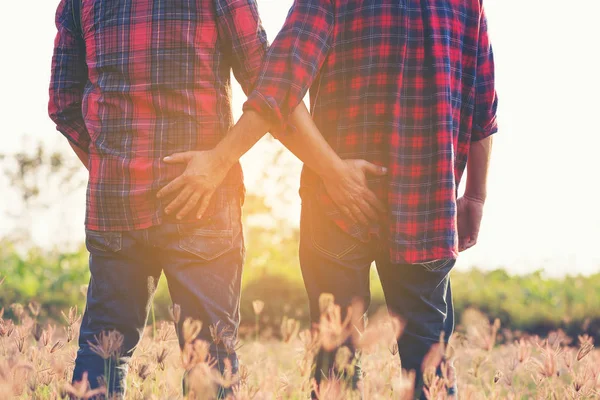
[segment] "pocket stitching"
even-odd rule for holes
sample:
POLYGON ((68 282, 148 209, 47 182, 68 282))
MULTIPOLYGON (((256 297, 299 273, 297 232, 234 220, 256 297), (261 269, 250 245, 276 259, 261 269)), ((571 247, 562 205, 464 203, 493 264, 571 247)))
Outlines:
POLYGON ((98 251, 103 252, 109 252, 116 253, 122 250, 122 234, 119 232, 108 232, 104 233, 100 232, 88 231, 86 232, 87 240, 87 244, 92 248, 98 251), (98 246, 99 245, 94 245, 93 241, 89 239, 94 236, 97 239, 103 239, 106 243, 103 249, 98 246), (116 240, 116 246, 111 246, 114 240, 116 240))
POLYGON ((312 201, 309 206, 310 210, 310 233, 311 241, 314 247, 326 255, 327 255, 336 259, 340 259, 355 249, 359 245, 356 243, 352 244, 345 250, 337 254, 327 250, 318 244, 315 238, 314 229, 314 221, 313 206, 312 201))
MULTIPOLYGON (((233 228, 224 230, 211 230, 200 228, 193 228, 187 231, 184 224, 178 224, 178 231, 180 235, 188 235, 185 237, 179 237, 179 248, 184 251, 188 252, 206 261, 211 261, 216 259, 229 251, 233 248, 233 228), (202 254, 191 246, 185 244, 186 238, 195 237, 197 236, 208 238, 221 238, 223 239, 228 238, 229 240, 227 244, 221 252, 212 255, 202 254)), ((228 205, 229 211, 229 224, 232 225, 232 212, 231 205, 228 205)))
POLYGON ((428 264, 432 264, 440 260, 437 260, 432 262, 426 263, 420 263, 421 266, 428 271, 433 272, 438 271, 442 269, 447 266, 451 261, 452 263, 452 259, 448 258, 450 259, 447 259, 439 266, 435 268, 432 268, 428 267, 428 264))
POLYGON ((221 230, 213 230, 198 228, 187 229, 187 228, 183 226, 185 224, 178 224, 178 230, 179 234, 183 235, 185 234, 193 236, 200 236, 217 238, 222 237, 226 237, 233 236, 233 229, 221 230))
MULTIPOLYGON (((187 245, 183 242, 185 239, 181 237, 179 244, 179 248, 196 256, 206 261, 211 261, 221 256, 233 248, 233 240, 230 241, 224 249, 220 252, 216 254, 208 256, 208 254, 202 253, 193 248, 193 246, 187 245)), ((193 235, 196 236, 201 236, 199 235, 193 235)))

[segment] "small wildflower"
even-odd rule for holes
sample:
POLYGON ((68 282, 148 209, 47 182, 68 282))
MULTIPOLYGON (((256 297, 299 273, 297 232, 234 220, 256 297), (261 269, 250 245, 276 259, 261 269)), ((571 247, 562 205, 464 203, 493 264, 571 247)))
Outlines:
POLYGON ((351 365, 351 360, 353 356, 353 352, 346 346, 342 346, 336 351, 335 358, 335 365, 338 371, 344 371, 348 369, 351 365))
POLYGON ((0 337, 10 337, 14 331, 15 327, 14 323, 10 320, 6 321, 0 319, 0 337))
POLYGON ((143 381, 145 381, 151 374, 151 370, 149 365, 144 363, 144 364, 139 365, 137 372, 138 377, 143 381))
POLYGON ((90 389, 87 372, 84 372, 81 381, 74 382, 73 384, 66 384, 65 389, 66 393, 78 399, 82 399, 87 400, 106 393, 106 389, 103 387, 95 389, 90 389))
POLYGON ((522 364, 528 361, 531 355, 532 349, 530 344, 523 338, 522 338, 516 343, 517 349, 517 357, 518 361, 522 364))
POLYGON ((15 303, 10 306, 10 307, 13 313, 18 320, 20 320, 24 317, 25 313, 24 307, 20 304, 19 303, 15 303))
POLYGON ((227 339, 226 337, 223 343, 225 350, 228 355, 232 355, 238 351, 242 346, 241 342, 239 340, 232 337, 228 337, 227 339))
POLYGON ((331 352, 338 347, 348 339, 352 333, 351 320, 351 313, 348 313, 346 318, 342 322, 341 309, 337 304, 326 308, 326 312, 321 315, 320 322, 318 326, 319 332, 319 337, 321 341, 321 345, 325 351, 331 352))
POLYGON ((347 394, 345 390, 343 382, 338 378, 334 378, 323 381, 320 385, 314 384, 314 391, 318 399, 329 400, 344 400, 347 398, 347 394))
POLYGON ((31 333, 36 341, 36 342, 40 342, 41 339, 43 334, 43 329, 39 323, 35 322, 31 330, 31 333))
POLYGON ((57 341, 52 347, 50 350, 50 354, 52 354, 58 351, 64 347, 64 343, 61 341, 57 341))
POLYGON ((596 380, 592 372, 587 368, 581 370, 576 374, 574 374, 572 385, 572 390, 574 393, 574 398, 585 398, 589 396, 591 392, 594 388, 596 380))
POLYGON ((393 342, 389 347, 388 349, 391 355, 393 356, 397 356, 399 352, 399 347, 397 342, 393 342))
POLYGON ((265 306, 265 303, 261 300, 254 300, 252 303, 253 308, 254 312, 256 315, 260 315, 263 311, 265 306))
POLYGON ((544 346, 538 345, 542 351, 543 357, 543 361, 535 360, 534 361, 538 368, 538 372, 541 378, 548 378, 560 375, 559 374, 558 363, 557 357, 561 354, 562 350, 558 343, 555 348, 551 347, 548 341, 546 341, 544 346))
POLYGON ((247 384, 249 380, 250 374, 249 368, 245 365, 241 365, 238 372, 238 376, 241 385, 245 385, 247 384))
POLYGON ((46 347, 51 343, 54 335, 55 327, 53 326, 48 326, 46 330, 45 328, 42 333, 41 339, 41 343, 46 347))
POLYGON ((284 343, 289 343, 297 337, 300 328, 300 324, 297 320, 285 317, 284 317, 281 324, 281 333, 282 339, 284 343))
POLYGON ((333 295, 328 293, 324 293, 320 295, 319 299, 319 303, 320 313, 323 314, 327 312, 330 307, 334 305, 334 300, 335 300, 333 295))
POLYGON ((493 382, 494 380, 494 384, 496 384, 501 380, 504 375, 502 372, 503 371, 497 370, 494 376, 493 382))
POLYGON ((28 307, 31 313, 34 317, 37 317, 39 315, 41 308, 41 304, 35 301, 33 301, 28 304, 28 307))
POLYGON ((201 321, 194 320, 190 318, 186 318, 186 319, 183 323, 182 332, 185 343, 190 343, 196 340, 202 329, 202 325, 203 325, 201 321))
POLYGON ((233 337, 233 330, 228 325, 219 330, 220 321, 215 324, 211 325, 209 328, 212 340, 215 345, 218 345, 225 342, 233 337))
POLYGON ((156 355, 156 361, 162 371, 165 367, 165 361, 167 358, 170 352, 169 348, 163 347, 160 352, 159 351, 156 355))
POLYGON ((163 321, 160 325, 155 338, 157 342, 167 342, 172 340, 176 340, 176 334, 172 324, 165 321, 163 321))
POLYGON ((187 371, 191 370, 200 364, 209 362, 210 348, 210 344, 204 341, 200 340, 196 340, 192 343, 186 343, 183 350, 181 354, 182 360, 182 364, 183 368, 187 371))
POLYGON ((69 309, 68 315, 63 312, 61 312, 66 322, 68 327, 71 328, 76 325, 79 321, 80 317, 78 313, 77 306, 74 306, 69 309))
POLYGON ((578 352, 577 355, 577 361, 580 361, 588 355, 594 348, 593 341, 594 340, 587 335, 583 335, 585 336, 579 336, 580 347, 578 352))
POLYGON ((393 379, 391 383, 393 391, 394 398, 401 400, 413 400, 415 387, 416 375, 415 371, 408 372, 404 370, 402 370, 399 377, 393 379))
POLYGON ((114 357, 120 356, 124 340, 124 336, 117 331, 110 331, 104 332, 95 337, 95 342, 87 342, 93 352, 105 360, 114 357))
POLYGON ((179 324, 181 317, 181 309, 180 305, 177 304, 173 304, 173 305, 169 307, 169 311, 171 319, 175 324, 179 324))

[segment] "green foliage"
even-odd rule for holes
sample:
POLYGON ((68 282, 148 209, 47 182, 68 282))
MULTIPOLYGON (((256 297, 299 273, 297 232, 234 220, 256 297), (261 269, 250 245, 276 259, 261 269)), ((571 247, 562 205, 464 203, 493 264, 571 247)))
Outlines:
MULTIPOLYGON (((0 241, 0 264, 2 268, 0 272, 5 281, 0 287, 0 308, 6 308, 15 303, 26 305, 31 301, 36 301, 43 305, 41 317, 47 317, 58 318, 61 310, 65 310, 74 305, 81 307, 84 305, 84 297, 81 291, 89 278, 89 274, 87 270, 87 253, 83 247, 72 253, 61 253, 57 251, 45 251, 38 248, 32 248, 23 254, 15 249, 14 245, 7 241, 0 241)), ((11 316, 11 311, 7 309, 7 315, 11 316)))
POLYGON ((486 272, 475 269, 468 272, 454 274, 452 279, 456 306, 459 311, 474 306, 493 318, 499 318, 504 325, 520 330, 542 334, 552 329, 561 328, 573 336, 586 330, 596 336, 600 336, 600 273, 589 277, 577 276, 570 276, 563 279, 546 279, 541 272, 520 276, 511 276, 501 270, 486 272))
MULTIPOLYGON (((521 276, 512 276, 501 270, 488 272, 474 269, 469 271, 454 271, 452 278, 456 309, 459 314, 469 307, 478 308, 492 319, 499 318, 503 327, 542 335, 553 329, 562 329, 573 336, 585 331, 600 338, 600 274, 587 277, 580 276, 561 279, 547 279, 539 272, 521 276)), ((87 253, 83 247, 73 253, 63 253, 33 248, 23 254, 19 253, 10 242, 0 242, 0 260, 4 282, 0 287, 0 308, 4 307, 8 316, 12 316, 9 305, 16 303, 27 305, 31 300, 42 304, 41 318, 59 319, 61 311, 73 305, 84 306, 84 295, 82 290, 88 282, 87 253)), ((261 319, 262 323, 276 326, 285 314, 300 320, 307 326, 308 322, 307 300, 297 260, 297 238, 295 233, 274 243, 270 234, 263 232, 257 227, 249 226, 247 230, 248 260, 244 274, 242 301, 242 319, 249 322, 254 321, 252 301, 259 299, 266 303, 261 319)), ((155 302, 158 319, 167 319, 170 299, 165 280, 161 279, 155 302)), ((373 273, 373 310, 384 303, 377 276, 373 273)))

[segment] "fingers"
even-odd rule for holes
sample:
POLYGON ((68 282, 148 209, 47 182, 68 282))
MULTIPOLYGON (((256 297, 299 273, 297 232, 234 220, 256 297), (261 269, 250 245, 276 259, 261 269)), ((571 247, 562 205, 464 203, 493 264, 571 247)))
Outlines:
POLYGON ((385 214, 387 211, 386 207, 383 202, 379 200, 375 194, 370 190, 367 190, 363 195, 366 201, 373 207, 378 211, 385 214))
POLYGON ((466 238, 459 238, 459 251, 462 252, 467 250, 473 247, 477 244, 477 238, 475 237, 468 237, 466 238))
POLYGON ((367 218, 362 212, 359 207, 355 205, 351 205, 350 208, 351 211, 357 221, 364 225, 369 225, 369 223, 367 218))
POLYGON ((370 220, 374 222, 378 221, 379 219, 377 213, 373 207, 367 202, 363 199, 360 199, 362 200, 358 202, 358 206, 363 215, 364 215, 370 220))
POLYGON ((190 213, 196 206, 198 202, 201 198, 202 194, 198 192, 194 192, 189 199, 185 205, 179 212, 177 215, 177 219, 181 220, 182 219, 190 213))
POLYGON ((193 152, 184 152, 182 153, 176 153, 172 155, 166 157, 162 160, 166 163, 171 164, 186 163, 190 161, 193 156, 193 152))
POLYGON ((342 213, 346 218, 350 219, 353 223, 357 223, 357 221, 354 216, 346 206, 339 206, 340 209, 342 213))
POLYGON ((193 189, 188 186, 186 186, 179 194, 165 209, 166 214, 170 214, 174 212, 183 206, 189 198, 194 192, 193 189))
POLYGON ((362 168, 364 172, 369 173, 376 176, 383 176, 387 174, 387 169, 384 167, 378 166, 369 162, 365 161, 364 160, 361 164, 361 168, 362 168))
POLYGON ((196 215, 197 219, 201 219, 204 214, 208 208, 211 199, 214 193, 214 190, 213 192, 205 193, 204 197, 203 197, 201 205, 196 215))
POLYGON ((185 183, 184 179, 180 176, 167 185, 162 189, 158 192, 157 197, 158 199, 165 197, 170 194, 179 191, 185 184, 185 183))

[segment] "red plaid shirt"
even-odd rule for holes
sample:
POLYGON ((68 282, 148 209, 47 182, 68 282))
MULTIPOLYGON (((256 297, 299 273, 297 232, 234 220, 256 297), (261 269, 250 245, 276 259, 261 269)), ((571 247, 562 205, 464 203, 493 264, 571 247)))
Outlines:
MULTIPOLYGON (((164 206, 156 197, 156 191, 180 174, 185 166, 168 166, 161 161, 165 156, 178 152, 213 148, 233 124, 231 105, 231 69, 246 92, 250 91, 258 73, 267 47, 266 34, 260 23, 255 0, 172 0, 159 2, 150 0, 108 1, 102 0, 61 0, 56 16, 57 33, 52 67, 49 111, 59 130, 75 145, 90 154, 86 225, 88 229, 106 231, 143 229, 160 223, 165 219, 164 206), (77 15, 78 2, 82 11, 77 15)), ((230 173, 223 186, 243 186, 241 169, 238 164, 230 173)))
POLYGON ((312 114, 317 125, 329 143, 343 159, 364 159, 389 168, 385 179, 371 179, 371 187, 380 197, 387 200, 389 211, 389 226, 361 227, 345 219, 328 198, 318 177, 307 168, 303 171, 302 190, 314 192, 329 215, 348 233, 365 241, 373 234, 383 233, 389 240, 391 261, 398 263, 418 263, 458 257, 458 245, 456 211, 457 188, 466 165, 471 141, 480 140, 496 132, 496 95, 494 87, 494 63, 481 0, 384 0, 369 2, 358 0, 296 0, 280 33, 271 46, 258 82, 244 108, 258 111, 272 120, 276 133, 285 129, 287 117, 310 89, 312 114))

